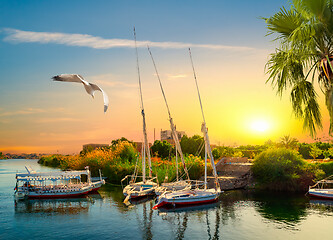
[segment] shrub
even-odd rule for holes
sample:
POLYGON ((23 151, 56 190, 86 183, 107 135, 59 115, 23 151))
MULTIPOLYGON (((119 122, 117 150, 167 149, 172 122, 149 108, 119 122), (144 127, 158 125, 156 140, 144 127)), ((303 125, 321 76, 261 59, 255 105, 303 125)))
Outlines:
POLYGON ((331 175, 333 175, 333 161, 329 162, 325 162, 319 163, 317 164, 318 168, 322 170, 325 174, 325 177, 327 177, 331 175))
POLYGON ((282 190, 293 191, 300 191, 308 188, 308 184, 312 184, 312 180, 314 177, 314 169, 308 168, 307 164, 302 158, 298 152, 294 150, 282 148, 275 148, 273 149, 269 149, 263 152, 256 157, 253 163, 252 170, 255 177, 260 186, 265 189, 284 191, 282 190))

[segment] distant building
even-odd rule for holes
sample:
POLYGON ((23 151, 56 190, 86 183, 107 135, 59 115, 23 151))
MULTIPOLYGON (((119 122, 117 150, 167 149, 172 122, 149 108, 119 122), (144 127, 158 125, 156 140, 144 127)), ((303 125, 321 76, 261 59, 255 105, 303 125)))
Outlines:
MULTIPOLYGON (((172 131, 170 130, 161 130, 161 141, 166 141, 172 144, 174 144, 174 141, 172 137, 172 131)), ((185 132, 183 131, 176 131, 179 141, 181 140, 181 139, 185 134, 185 132)))
POLYGON ((91 144, 87 144, 83 145, 83 150, 87 149, 88 148, 96 149, 99 148, 103 147, 107 147, 110 145, 108 144, 97 144, 89 143, 91 144))

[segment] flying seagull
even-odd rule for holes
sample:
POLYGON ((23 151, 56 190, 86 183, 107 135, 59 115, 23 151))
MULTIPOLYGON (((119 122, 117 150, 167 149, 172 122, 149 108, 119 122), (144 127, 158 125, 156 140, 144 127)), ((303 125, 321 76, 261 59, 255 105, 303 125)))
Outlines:
POLYGON ((107 94, 98 86, 92 83, 90 83, 84 80, 82 76, 77 74, 63 74, 52 77, 52 79, 55 81, 69 82, 73 82, 82 83, 83 84, 86 91, 86 92, 94 98, 94 95, 95 91, 101 91, 103 95, 104 103, 104 113, 107 111, 109 103, 109 100, 107 94))

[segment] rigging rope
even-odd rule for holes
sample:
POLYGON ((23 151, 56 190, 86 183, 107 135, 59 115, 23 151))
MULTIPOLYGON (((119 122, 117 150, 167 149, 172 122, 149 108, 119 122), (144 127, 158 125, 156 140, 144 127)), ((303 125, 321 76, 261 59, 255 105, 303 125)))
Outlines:
POLYGON ((153 63, 157 77, 159 81, 160 86, 165 102, 168 112, 169 116, 169 120, 173 138, 174 141, 177 146, 177 149, 181 157, 182 162, 184 170, 186 173, 188 180, 190 180, 189 174, 185 164, 185 162, 182 151, 177 134, 169 108, 165 95, 161 81, 159 76, 155 62, 149 47, 148 45, 147 47, 153 63))

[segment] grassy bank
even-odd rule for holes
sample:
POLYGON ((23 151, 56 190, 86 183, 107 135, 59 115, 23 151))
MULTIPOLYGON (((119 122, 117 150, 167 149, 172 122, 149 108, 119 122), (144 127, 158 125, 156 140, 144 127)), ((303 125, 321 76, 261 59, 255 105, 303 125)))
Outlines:
MULTIPOLYGON (((56 167, 65 170, 75 170, 84 169, 85 166, 89 166, 93 176, 98 176, 98 170, 101 169, 103 176, 107 177, 107 181, 111 183, 120 184, 121 179, 128 175, 133 174, 137 159, 137 153, 134 147, 129 142, 121 142, 114 146, 109 148, 107 148, 94 150, 83 155, 63 156, 65 155, 52 155, 44 156, 37 162, 45 166, 56 167)), ((160 158, 152 157, 152 167, 153 175, 158 177, 158 182, 164 182, 166 175, 167 177, 167 181, 171 181, 175 179, 176 175, 176 170, 175 159, 167 160, 163 160, 160 158)), ((185 160, 191 179, 199 179, 204 173, 204 162, 201 158, 191 155, 185 157, 185 160)), ((142 169, 141 158, 138 161, 139 176, 142 174, 142 169)), ((183 169, 179 159, 178 169, 183 169)), ((180 175, 184 174, 180 171, 180 175)))

